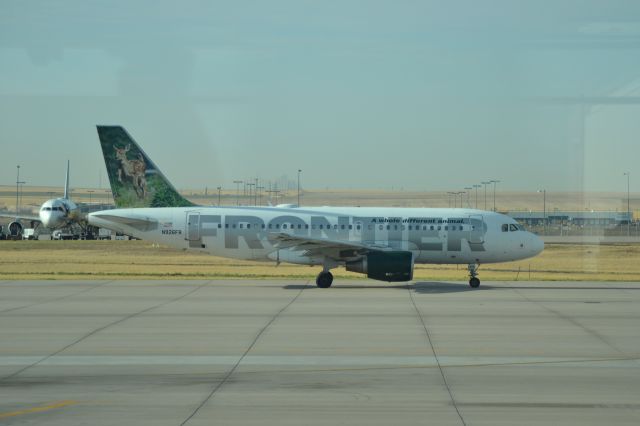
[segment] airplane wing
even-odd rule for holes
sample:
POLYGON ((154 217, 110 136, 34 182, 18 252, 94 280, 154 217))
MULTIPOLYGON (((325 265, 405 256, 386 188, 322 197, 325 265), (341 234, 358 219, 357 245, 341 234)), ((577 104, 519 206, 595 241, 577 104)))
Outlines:
POLYGON ((37 216, 20 215, 18 216, 12 215, 14 216, 8 216, 16 219, 14 220, 21 221, 34 221, 40 223, 41 221, 39 217, 37 216))
POLYGON ((287 249, 295 251, 305 251, 307 256, 312 257, 321 255, 330 257, 339 260, 358 258, 363 256, 372 251, 380 252, 393 251, 398 249, 389 246, 383 245, 368 244, 354 241, 344 241, 295 235, 284 233, 269 233, 269 239, 276 242, 277 249, 287 249))

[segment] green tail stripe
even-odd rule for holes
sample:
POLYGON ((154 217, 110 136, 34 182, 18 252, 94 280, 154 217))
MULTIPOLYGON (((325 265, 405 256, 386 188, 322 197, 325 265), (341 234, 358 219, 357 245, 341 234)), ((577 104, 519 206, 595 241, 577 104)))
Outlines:
POLYGON ((116 207, 121 208, 144 207, 183 207, 194 206, 194 204, 182 197, 122 126, 104 126, 98 125, 97 129, 116 207))

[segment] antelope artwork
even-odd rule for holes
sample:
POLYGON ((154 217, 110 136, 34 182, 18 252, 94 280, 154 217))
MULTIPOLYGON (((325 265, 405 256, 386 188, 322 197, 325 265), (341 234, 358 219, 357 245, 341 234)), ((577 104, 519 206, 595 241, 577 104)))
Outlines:
POLYGON ((144 198, 147 192, 147 184, 145 175, 146 171, 146 165, 142 154, 138 153, 138 159, 134 160, 127 159, 127 153, 130 149, 130 144, 123 148, 115 148, 116 158, 121 162, 118 171, 118 178, 119 182, 124 183, 126 179, 131 181, 138 197, 139 198, 144 198))

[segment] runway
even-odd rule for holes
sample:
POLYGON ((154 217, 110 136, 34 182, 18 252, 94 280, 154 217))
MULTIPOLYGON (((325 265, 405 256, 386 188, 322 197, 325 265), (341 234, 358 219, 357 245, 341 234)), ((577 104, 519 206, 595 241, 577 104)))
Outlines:
POLYGON ((318 289, 312 282, 290 281, 0 281, 0 424, 93 425, 327 425, 515 425, 640 425, 640 283, 562 282, 484 282, 479 290, 470 289, 466 283, 426 282, 391 286, 372 281, 336 281, 331 289, 318 289))

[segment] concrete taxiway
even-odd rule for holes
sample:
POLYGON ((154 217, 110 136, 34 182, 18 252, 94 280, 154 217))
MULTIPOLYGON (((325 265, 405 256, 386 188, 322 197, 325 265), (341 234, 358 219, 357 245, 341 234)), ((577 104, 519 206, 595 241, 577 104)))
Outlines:
POLYGON ((390 286, 371 281, 336 281, 331 289, 317 289, 313 283, 290 281, 96 281, 0 282, 0 424, 95 425, 133 424, 140 425, 390 425, 512 425, 517 424, 640 425, 640 283, 548 282, 485 283, 476 291, 461 283, 430 282, 390 286))

